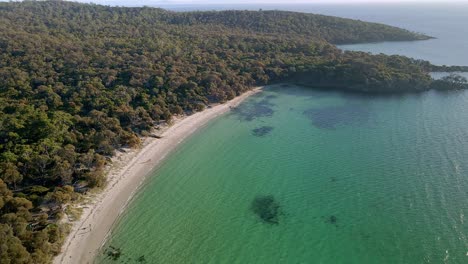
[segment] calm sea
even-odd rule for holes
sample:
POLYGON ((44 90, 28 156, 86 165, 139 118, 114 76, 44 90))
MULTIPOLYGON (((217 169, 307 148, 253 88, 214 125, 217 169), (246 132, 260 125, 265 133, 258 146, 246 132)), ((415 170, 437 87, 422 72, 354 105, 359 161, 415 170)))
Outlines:
MULTIPOLYGON (((213 121, 178 148, 146 182, 116 225, 97 262, 104 263, 367 263, 468 263, 468 202, 468 92, 441 93, 437 92, 396 96, 363 96, 333 92, 321 92, 302 87, 275 86, 249 99, 234 111, 213 121), (112 260, 104 253, 111 246, 123 252, 118 260, 112 260)), ((464 6, 352 6, 285 6, 277 8, 328 14, 386 23, 429 34, 438 38, 430 41, 353 45, 342 48, 405 55, 429 60, 435 63, 468 65, 468 35, 464 26, 468 24, 468 8, 464 6)), ((195 9, 221 9, 217 7, 202 8, 195 9)), ((247 6, 240 9, 259 9, 247 6)))

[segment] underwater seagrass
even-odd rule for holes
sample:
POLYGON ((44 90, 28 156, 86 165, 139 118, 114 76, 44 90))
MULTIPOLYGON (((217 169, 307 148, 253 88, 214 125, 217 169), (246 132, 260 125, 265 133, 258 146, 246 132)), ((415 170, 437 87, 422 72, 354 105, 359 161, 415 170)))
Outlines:
POLYGON ((268 195, 264 196, 258 196, 253 200, 251 205, 251 209, 264 223, 269 224, 279 224, 279 218, 281 214, 280 206, 278 202, 274 198, 272 195, 268 195))
POLYGON ((254 136, 261 137, 268 135, 274 128, 270 126, 261 126, 263 127, 256 128, 252 130, 252 133, 254 136))
POLYGON ((259 101, 254 102, 250 102, 246 104, 242 107, 237 107, 233 109, 232 113, 240 119, 238 120, 246 121, 250 122, 258 118, 262 118, 269 117, 273 116, 274 112, 273 108, 274 104, 270 102, 271 97, 267 97, 259 101))
POLYGON ((335 130, 342 126, 358 125, 362 125, 367 123, 369 118, 370 112, 368 107, 357 104, 351 103, 341 106, 329 106, 316 109, 317 108, 308 109, 302 113, 310 120, 315 127, 322 129, 331 130, 335 130))
POLYGON ((334 215, 332 215, 330 216, 326 219, 327 224, 328 223, 334 225, 337 227, 338 227, 337 221, 338 221, 337 217, 334 215))
POLYGON ((109 259, 114 260, 114 261, 119 259, 121 256, 122 255, 121 250, 120 248, 112 247, 114 246, 109 246, 109 248, 107 250, 106 254, 109 259))

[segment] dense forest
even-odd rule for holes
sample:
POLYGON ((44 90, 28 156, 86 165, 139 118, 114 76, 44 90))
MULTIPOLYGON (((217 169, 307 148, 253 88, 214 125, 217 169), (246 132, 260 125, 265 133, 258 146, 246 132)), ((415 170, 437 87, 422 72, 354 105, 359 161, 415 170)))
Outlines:
POLYGON ((393 27, 378 24, 318 15, 276 11, 173 12, 154 8, 134 8, 112 7, 56 1, 0 3, 0 263, 49 263, 54 254, 58 254, 67 226, 58 224, 69 203, 78 199, 84 190, 105 185, 104 169, 108 159, 121 147, 139 147, 141 136, 148 135, 153 127, 160 122, 170 122, 173 116, 201 111, 209 104, 229 100, 255 86, 284 81, 306 82, 320 88, 373 92, 421 91, 433 88, 448 90, 466 88, 466 79, 453 76, 437 81, 431 79, 428 72, 432 70, 465 70, 463 67, 434 66, 427 62, 399 56, 373 55, 360 52, 342 52, 332 44, 403 40, 422 40, 430 37, 393 27))

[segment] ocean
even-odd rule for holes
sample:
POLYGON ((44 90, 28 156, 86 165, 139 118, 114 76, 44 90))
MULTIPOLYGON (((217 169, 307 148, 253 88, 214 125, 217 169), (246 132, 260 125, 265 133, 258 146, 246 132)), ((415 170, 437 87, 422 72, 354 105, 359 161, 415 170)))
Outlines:
MULTIPOLYGON (((188 139, 147 180, 116 224, 96 263, 360 263, 468 263, 468 226, 465 222, 468 206, 468 91, 444 93, 434 91, 418 94, 386 96, 364 95, 317 91, 307 88, 288 85, 269 86, 264 92, 250 98, 231 112, 211 122, 188 139), (122 253, 118 260, 112 260, 105 252, 111 247, 120 249, 122 253)), ((402 42, 347 45, 340 48, 378 53, 399 54, 427 60, 439 65, 468 65, 468 36, 465 26, 468 22, 468 5, 399 5, 395 6, 373 5, 308 5, 304 6, 277 6, 270 9, 284 9, 333 15, 389 24, 432 35, 438 39, 419 42, 402 42)), ((208 9, 231 9, 233 6, 177 6, 178 10, 208 9)), ((269 9, 268 6, 236 6, 237 9, 269 9)))

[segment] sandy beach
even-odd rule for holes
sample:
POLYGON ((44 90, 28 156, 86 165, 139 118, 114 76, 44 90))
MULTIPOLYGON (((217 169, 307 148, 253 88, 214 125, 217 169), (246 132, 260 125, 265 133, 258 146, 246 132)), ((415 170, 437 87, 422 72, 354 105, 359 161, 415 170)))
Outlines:
POLYGON ((113 225, 146 177, 173 150, 185 139, 198 129, 202 127, 215 117, 225 113, 251 95, 261 91, 261 88, 256 88, 241 95, 226 103, 213 106, 203 111, 177 120, 161 134, 162 138, 158 139, 149 137, 144 139, 142 148, 125 153, 115 158, 107 178, 107 184, 104 190, 90 198, 91 202, 81 205, 83 212, 80 219, 72 223, 71 231, 62 248, 62 253, 54 258, 54 263, 71 263, 75 264, 92 263, 99 249, 104 242, 113 225))

